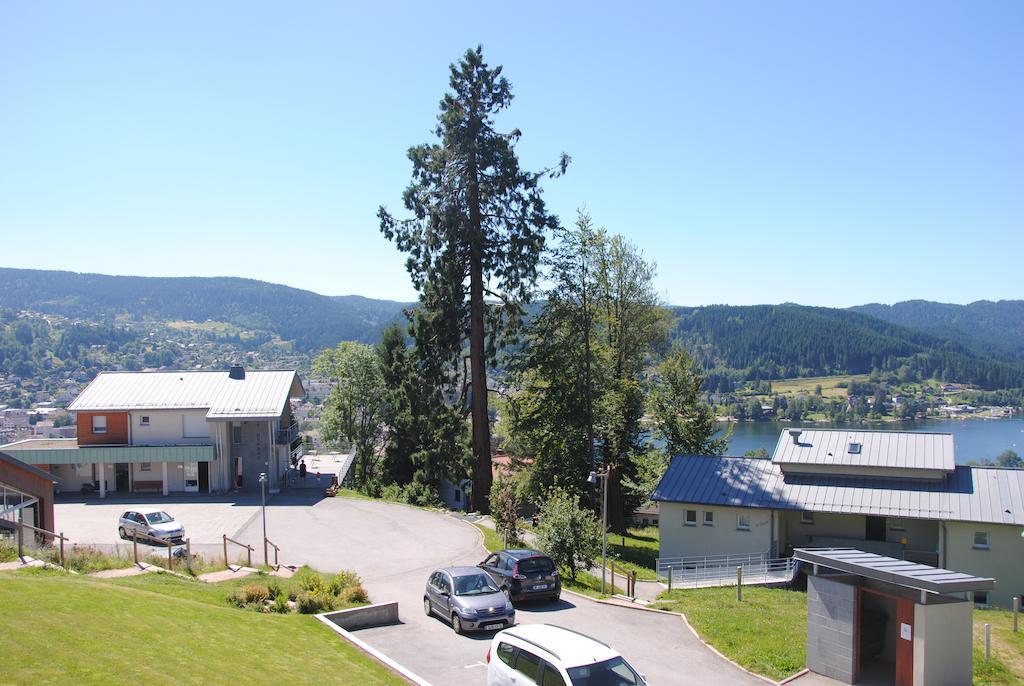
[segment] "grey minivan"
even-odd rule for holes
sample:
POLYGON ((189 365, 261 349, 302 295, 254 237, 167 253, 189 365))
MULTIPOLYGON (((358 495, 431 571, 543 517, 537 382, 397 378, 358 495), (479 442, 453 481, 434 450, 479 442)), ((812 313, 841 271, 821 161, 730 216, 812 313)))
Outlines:
POLYGON ((454 567, 437 570, 430 575, 426 584, 423 598, 424 610, 427 615, 435 614, 450 620, 454 631, 459 634, 472 630, 497 630, 512 626, 515 622, 515 611, 510 601, 487 574, 476 567, 454 567))

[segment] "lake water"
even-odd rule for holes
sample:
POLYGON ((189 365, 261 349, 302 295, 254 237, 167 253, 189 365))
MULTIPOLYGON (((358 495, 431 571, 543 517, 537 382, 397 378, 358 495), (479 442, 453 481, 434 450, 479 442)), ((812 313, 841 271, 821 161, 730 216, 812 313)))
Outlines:
POLYGON ((993 459, 1005 450, 1011 449, 1024 457, 1024 417, 1019 416, 1008 419, 931 419, 886 423, 869 423, 858 425, 834 425, 822 423, 737 422, 731 424, 733 432, 726 455, 741 456, 746 451, 764 448, 772 454, 782 431, 788 428, 829 429, 834 428, 852 430, 865 429, 899 431, 946 432, 953 434, 957 463, 964 463, 971 460, 993 459))

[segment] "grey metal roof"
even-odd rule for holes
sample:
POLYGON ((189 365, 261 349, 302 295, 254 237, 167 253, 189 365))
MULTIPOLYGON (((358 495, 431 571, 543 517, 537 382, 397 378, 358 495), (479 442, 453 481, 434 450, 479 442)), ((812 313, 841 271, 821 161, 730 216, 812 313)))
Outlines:
POLYGON ((836 465, 881 468, 915 469, 953 471, 955 467, 955 457, 952 433, 899 432, 889 431, 791 429, 782 431, 772 459, 776 464, 836 465), (849 446, 852 442, 860 445, 860 453, 850 453, 849 446), (801 432, 795 442, 791 432, 801 432))
POLYGON ((796 559, 841 571, 909 588, 937 593, 952 593, 989 590, 995 587, 995 579, 980 577, 883 556, 850 548, 806 549, 797 548, 793 551, 796 559))
POLYGON ((944 480, 919 480, 866 476, 783 474, 781 467, 766 459, 707 456, 676 456, 652 496, 657 501, 758 508, 800 510, 827 513, 842 513, 1024 525, 1024 470, 960 466, 944 480))
POLYGON ((68 407, 72 411, 121 411, 175 409, 207 409, 207 419, 274 418, 280 416, 289 398, 303 397, 304 390, 295 370, 275 371, 247 371, 244 379, 230 379, 228 371, 118 372, 104 372, 99 374, 68 407))

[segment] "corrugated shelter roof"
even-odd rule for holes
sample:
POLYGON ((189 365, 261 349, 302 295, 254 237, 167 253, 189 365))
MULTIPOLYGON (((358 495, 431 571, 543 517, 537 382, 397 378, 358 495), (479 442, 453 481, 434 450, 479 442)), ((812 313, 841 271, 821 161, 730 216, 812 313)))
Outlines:
POLYGON ((955 454, 952 433, 944 433, 844 430, 790 429, 782 431, 772 459, 777 464, 850 466, 861 467, 952 471, 955 467, 955 454), (791 433, 800 432, 795 440, 791 433), (851 443, 857 452, 851 452, 851 443))
POLYGON ((652 500, 696 504, 838 513, 1024 525, 1024 470, 959 466, 944 480, 919 480, 866 476, 783 474, 780 466, 767 459, 708 456, 677 456, 673 460, 654 493, 652 500))
POLYGON ((987 577, 980 577, 870 553, 851 548, 805 549, 795 548, 794 557, 798 560, 865 577, 909 588, 937 593, 953 593, 990 590, 995 587, 995 580, 987 577))
POLYGON ((277 370, 273 371, 247 371, 243 379, 232 379, 227 371, 119 372, 101 372, 67 408, 71 411, 120 411, 178 409, 207 409, 207 419, 253 419, 274 418, 280 416, 289 398, 303 397, 304 389, 295 370, 277 370))
POLYGON ((212 461, 217 458, 214 445, 199 445, 116 446, 81 446, 44 448, 3 446, 8 455, 30 464, 51 464, 124 463, 212 461))

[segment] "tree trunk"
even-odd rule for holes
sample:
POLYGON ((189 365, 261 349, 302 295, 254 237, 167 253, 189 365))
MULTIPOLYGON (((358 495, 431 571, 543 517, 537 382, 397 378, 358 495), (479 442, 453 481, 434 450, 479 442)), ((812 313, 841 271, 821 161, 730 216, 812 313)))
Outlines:
MULTIPOLYGON (((471 258, 470 271, 470 340, 472 443, 474 462, 472 473, 472 493, 474 509, 486 515, 490 512, 489 500, 492 478, 486 374, 484 316, 484 291, 482 262, 483 236, 479 192, 478 169, 475 146, 470 149, 468 166, 471 258)), ((477 123, 475 116, 471 115, 470 126, 470 140, 475 142, 477 123)))

